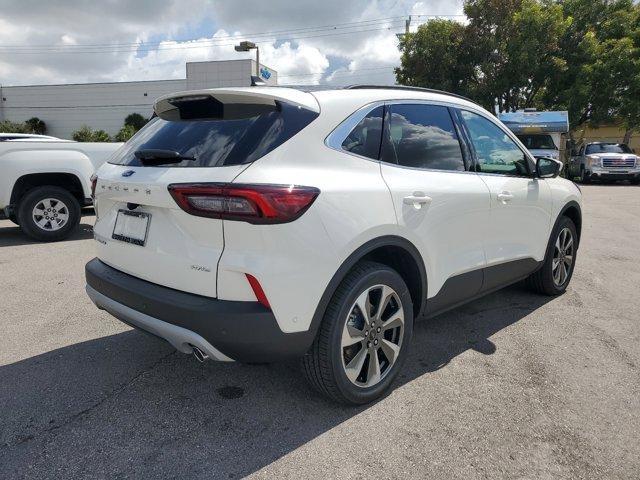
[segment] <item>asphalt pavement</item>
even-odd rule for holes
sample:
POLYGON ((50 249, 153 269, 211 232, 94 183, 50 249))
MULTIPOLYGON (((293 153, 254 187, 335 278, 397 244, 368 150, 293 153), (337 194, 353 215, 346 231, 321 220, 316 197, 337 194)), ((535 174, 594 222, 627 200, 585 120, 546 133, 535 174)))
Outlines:
POLYGON ((416 326, 411 354, 391 394, 374 404, 356 408, 339 406, 319 396, 306 384, 296 362, 255 366, 198 362, 157 339, 129 328, 93 306, 84 291, 84 264, 94 256, 90 213, 83 218, 80 231, 70 240, 53 244, 32 243, 10 222, 0 220, 0 478, 292 478, 418 478, 422 479, 547 478, 638 479, 640 467, 640 187, 621 185, 583 186, 585 204, 582 242, 572 283, 565 295, 550 300, 516 285, 416 326))

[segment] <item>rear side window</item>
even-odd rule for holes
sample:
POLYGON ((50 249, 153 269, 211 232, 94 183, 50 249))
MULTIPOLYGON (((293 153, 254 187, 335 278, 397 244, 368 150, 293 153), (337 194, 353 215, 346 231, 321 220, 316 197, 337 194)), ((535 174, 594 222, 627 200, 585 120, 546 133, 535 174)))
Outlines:
POLYGON ((464 171, 465 167, 460 144, 448 108, 442 106, 418 104, 398 104, 389 106, 389 121, 388 138, 383 148, 383 157, 384 161, 409 167, 453 171, 464 171))
POLYGON ((168 150, 177 152, 182 156, 196 158, 162 167, 216 167, 249 163, 262 157, 284 143, 312 122, 319 114, 303 108, 284 103, 278 103, 277 107, 269 111, 257 109, 260 113, 242 118, 218 120, 182 120, 170 121, 157 118, 151 121, 141 130, 121 149, 113 163, 137 167, 142 165, 134 154, 137 150, 146 149, 168 150))
POLYGON ((371 111, 367 116, 363 118, 349 134, 342 144, 342 149, 346 151, 376 160, 379 158, 380 145, 381 143, 384 108, 380 106, 371 111))

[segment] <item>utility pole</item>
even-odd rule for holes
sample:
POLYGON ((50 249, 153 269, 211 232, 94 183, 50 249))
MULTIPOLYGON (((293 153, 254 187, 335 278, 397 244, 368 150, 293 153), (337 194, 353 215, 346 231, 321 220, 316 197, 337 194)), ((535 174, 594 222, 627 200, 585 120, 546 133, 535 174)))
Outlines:
POLYGON ((411 21, 412 19, 410 14, 407 19, 405 21, 405 33, 403 34, 396 34, 396 35, 399 41, 406 37, 410 33, 410 29, 411 21))

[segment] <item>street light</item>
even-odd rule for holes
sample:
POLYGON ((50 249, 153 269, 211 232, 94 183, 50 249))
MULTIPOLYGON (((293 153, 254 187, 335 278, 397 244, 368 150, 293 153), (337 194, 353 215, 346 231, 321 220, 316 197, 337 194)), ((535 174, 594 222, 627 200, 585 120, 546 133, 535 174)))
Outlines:
POLYGON ((256 49, 256 77, 260 78, 260 72, 259 51, 259 47, 255 43, 248 41, 243 41, 234 47, 235 51, 242 52, 248 52, 253 49, 256 49))

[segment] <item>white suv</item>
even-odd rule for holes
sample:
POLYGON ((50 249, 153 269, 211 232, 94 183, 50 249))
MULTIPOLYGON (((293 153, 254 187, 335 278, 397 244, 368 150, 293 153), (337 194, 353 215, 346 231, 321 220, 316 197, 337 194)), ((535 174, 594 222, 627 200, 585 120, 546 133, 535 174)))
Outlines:
POLYGON ((553 296, 567 289, 575 264, 581 226, 581 195, 574 183, 558 177, 562 164, 552 159, 534 160, 516 137, 491 114, 467 99, 441 92, 400 87, 357 86, 345 89, 309 92, 289 88, 255 87, 184 92, 160 98, 155 105, 156 117, 99 170, 95 186, 97 258, 86 265, 87 292, 95 304, 126 323, 164 338, 180 351, 221 361, 266 362, 301 356, 306 375, 316 388, 337 401, 358 404, 376 399, 389 387, 401 368, 411 341, 414 319, 431 316, 526 278, 536 291, 553 296))

